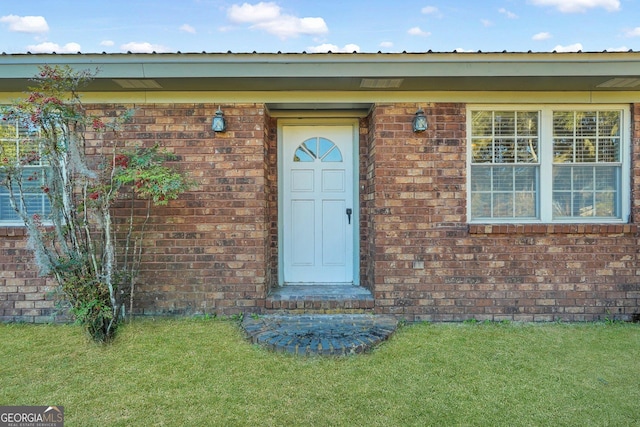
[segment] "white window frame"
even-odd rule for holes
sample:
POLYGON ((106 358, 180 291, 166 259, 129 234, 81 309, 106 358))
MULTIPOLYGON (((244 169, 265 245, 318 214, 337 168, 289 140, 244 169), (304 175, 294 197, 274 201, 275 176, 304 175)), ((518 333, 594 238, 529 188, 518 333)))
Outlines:
POLYGON ((630 200, 631 196, 630 183, 631 112, 629 104, 479 104, 469 104, 466 109, 467 121, 466 129, 467 133, 467 213, 468 223, 476 224, 487 223, 516 223, 520 224, 533 223, 590 223, 605 224, 628 223, 630 215, 630 200), (539 115, 538 131, 539 155, 540 160, 537 205, 538 218, 533 219, 507 218, 484 218, 472 219, 471 214, 471 193, 472 185, 471 180, 472 154, 472 115, 473 111, 536 111, 539 115), (620 159, 620 177, 619 196, 620 218, 587 217, 553 219, 553 189, 552 185, 553 169, 553 111, 619 111, 621 117, 620 142, 621 146, 620 159))
MULTIPOLYGON (((40 215, 44 224, 48 224, 46 217, 48 215, 49 205, 48 207, 49 201, 44 192, 36 190, 31 194, 40 198, 40 203, 41 207, 39 211, 33 213, 40 215)), ((4 219, 0 216, 0 226, 24 226, 24 222, 20 218, 4 219)), ((4 139, 4 141, 11 141, 15 143, 17 148, 19 148, 20 140, 25 138, 25 136, 21 135, 17 121, 16 122, 9 124, 15 126, 16 132, 14 137, 4 139)), ((23 167, 25 171, 31 170, 35 172, 40 172, 47 168, 47 165, 43 164, 40 160, 37 165, 23 167)), ((4 199, 9 193, 5 186, 0 186, 0 193, 4 199)), ((39 177, 40 184, 45 184, 41 173, 39 177)), ((0 161, 2 161, 2 153, 0 153, 0 161)), ((8 119, 7 122, 1 124, 6 127, 8 119)), ((15 212, 12 207, 12 213, 15 212)), ((0 168, 0 176, 2 172, 0 168)))

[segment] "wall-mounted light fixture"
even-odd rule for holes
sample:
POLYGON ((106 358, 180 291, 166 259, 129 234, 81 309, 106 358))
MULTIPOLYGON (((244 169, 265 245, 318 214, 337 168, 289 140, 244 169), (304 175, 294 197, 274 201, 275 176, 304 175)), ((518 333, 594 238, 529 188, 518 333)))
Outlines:
POLYGON ((414 132, 422 132, 426 130, 427 130, 428 126, 427 119, 423 111, 420 107, 416 112, 412 122, 412 127, 414 132))
POLYGON ((226 121, 223 116, 223 113, 219 107, 215 115, 212 120, 212 130, 215 132, 224 132, 226 129, 226 121))

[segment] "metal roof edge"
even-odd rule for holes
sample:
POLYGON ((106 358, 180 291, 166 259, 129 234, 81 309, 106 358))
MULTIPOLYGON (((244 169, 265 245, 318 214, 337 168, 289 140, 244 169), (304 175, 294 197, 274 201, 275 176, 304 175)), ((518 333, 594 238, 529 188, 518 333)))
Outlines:
POLYGON ((623 60, 640 60, 640 51, 629 50, 622 52, 612 51, 590 52, 506 52, 456 52, 422 52, 356 53, 331 52, 323 53, 271 53, 245 52, 241 53, 225 52, 212 52, 126 53, 0 53, 0 63, 73 63, 89 61, 96 61, 113 63, 150 62, 181 62, 185 60, 201 62, 264 62, 297 61, 301 62, 314 61, 331 62, 335 61, 344 62, 438 62, 442 61, 463 62, 488 61, 486 60, 511 62, 548 60, 560 62, 616 59, 623 60))

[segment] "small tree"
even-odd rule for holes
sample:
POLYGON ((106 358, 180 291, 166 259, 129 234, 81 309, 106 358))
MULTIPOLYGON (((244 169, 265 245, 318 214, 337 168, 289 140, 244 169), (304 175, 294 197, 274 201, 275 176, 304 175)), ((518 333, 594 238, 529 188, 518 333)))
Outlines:
POLYGON ((151 206, 165 204, 187 189, 188 184, 183 175, 164 165, 167 155, 160 152, 157 146, 123 151, 123 143, 117 141, 117 129, 133 115, 126 111, 109 123, 87 114, 77 91, 97 74, 87 71, 76 72, 67 66, 43 66, 35 80, 36 86, 29 88, 28 97, 6 108, 2 119, 16 123, 31 136, 20 141, 14 153, 1 155, 0 180, 8 190, 11 205, 28 230, 28 248, 33 251, 40 274, 53 276, 76 321, 84 326, 95 341, 106 342, 112 339, 123 317, 127 299, 132 306, 133 290, 141 257, 144 228, 151 206), (100 158, 86 156, 88 132, 113 136, 113 144, 103 144, 105 151, 100 158), (34 183, 38 183, 50 207, 50 214, 43 216, 33 211, 29 198, 34 188, 34 183), (128 199, 132 208, 124 230, 118 230, 113 215, 113 207, 120 199, 128 199), (134 218, 136 198, 145 200, 147 212, 141 223, 134 218), (43 166, 34 170, 33 165, 43 166))

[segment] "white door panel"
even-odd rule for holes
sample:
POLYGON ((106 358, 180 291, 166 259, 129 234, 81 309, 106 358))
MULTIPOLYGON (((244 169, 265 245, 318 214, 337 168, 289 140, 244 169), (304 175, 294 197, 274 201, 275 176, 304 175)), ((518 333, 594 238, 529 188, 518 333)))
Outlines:
POLYGON ((354 234, 358 228, 354 225, 354 215, 349 222, 346 209, 354 209, 353 192, 353 126, 283 126, 283 224, 283 274, 285 283, 352 283, 354 279, 354 234))
POLYGON ((346 248, 345 244, 347 236, 343 233, 337 231, 346 229, 345 224, 345 216, 346 206, 344 200, 324 200, 322 212, 323 223, 322 224, 323 230, 322 237, 323 235, 322 247, 323 255, 322 259, 324 265, 331 266, 345 266, 346 262, 345 256, 346 252, 346 248), (330 230, 337 230, 335 232, 330 230))
POLYGON ((314 201, 306 200, 293 200, 291 206, 292 213, 291 228, 291 235, 299 237, 292 240, 292 254, 291 261, 293 266, 313 266, 315 262, 315 232, 313 225, 315 222, 315 212, 314 201))

